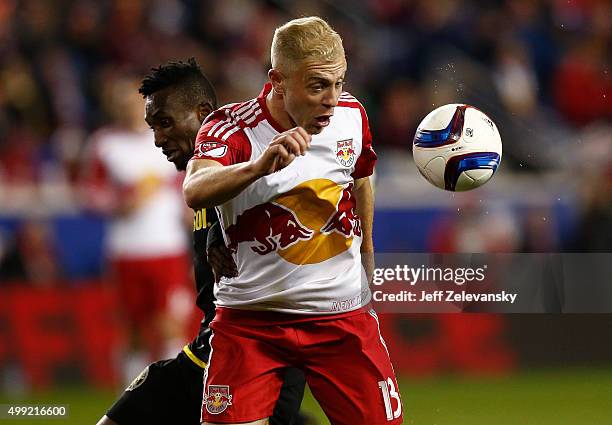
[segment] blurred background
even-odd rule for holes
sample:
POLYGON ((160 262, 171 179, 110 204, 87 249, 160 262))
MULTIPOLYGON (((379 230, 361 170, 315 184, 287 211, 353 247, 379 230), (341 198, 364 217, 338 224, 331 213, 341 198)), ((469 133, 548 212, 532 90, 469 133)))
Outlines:
MULTIPOLYGON (((182 175, 167 172, 165 163, 135 178, 116 164, 106 146, 127 140, 120 157, 158 155, 143 118, 143 102, 136 90, 141 77, 163 61, 195 57, 215 85, 221 104, 252 98, 260 92, 269 66, 269 47, 274 29, 291 18, 310 15, 325 17, 343 37, 348 58, 347 89, 366 105, 379 158, 376 179, 375 245, 378 252, 610 252, 612 245, 612 2, 601 0, 429 1, 421 0, 303 1, 191 0, 0 0, 0 403, 19 399, 71 404, 73 423, 94 423, 144 363, 177 350, 197 329, 198 316, 189 297, 174 296, 168 303, 176 314, 158 326, 166 344, 152 348, 125 317, 115 285, 117 259, 129 254, 117 249, 118 240, 130 234, 126 226, 147 222, 141 234, 162 234, 151 213, 161 205, 175 205, 168 235, 183 235, 159 242, 149 256, 187 256, 193 217, 178 197, 182 175), (499 127, 504 149, 501 167, 489 184, 470 193, 449 193, 434 188, 419 175, 411 157, 412 138, 419 121, 436 106, 466 102, 486 112, 499 127)), ((383 329, 399 379, 408 424, 494 424, 609 424, 612 416, 612 318, 605 315, 462 315, 383 315, 383 329)), ((310 397, 305 407, 320 415, 310 397)))

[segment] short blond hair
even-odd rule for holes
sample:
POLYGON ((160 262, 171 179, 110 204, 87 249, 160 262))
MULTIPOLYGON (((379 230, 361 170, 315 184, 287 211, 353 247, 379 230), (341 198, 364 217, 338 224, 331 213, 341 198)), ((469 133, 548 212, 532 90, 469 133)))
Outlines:
POLYGON ((332 29, 326 21, 318 17, 305 17, 290 21, 275 30, 271 48, 271 63, 273 68, 287 73, 291 71, 305 60, 319 60, 323 62, 332 62, 345 56, 342 40, 338 33, 332 29))

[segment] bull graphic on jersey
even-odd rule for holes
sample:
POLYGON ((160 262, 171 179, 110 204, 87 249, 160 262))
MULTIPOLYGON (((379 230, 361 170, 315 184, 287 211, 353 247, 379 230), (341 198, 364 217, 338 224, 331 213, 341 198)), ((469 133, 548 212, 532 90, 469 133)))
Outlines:
POLYGON ((250 248, 259 255, 265 255, 271 252, 286 248, 296 243, 300 240, 307 240, 312 237, 313 231, 301 224, 294 212, 284 206, 270 202, 265 204, 258 205, 246 211, 237 217, 236 223, 229 226, 226 231, 230 241, 229 248, 232 253, 236 252, 238 244, 242 242, 256 242, 259 244, 250 248))
POLYGON ((230 393, 230 389, 228 385, 208 385, 208 391, 204 395, 204 403, 206 407, 207 412, 211 414, 219 414, 225 411, 227 407, 232 405, 232 397, 233 397, 230 393))
POLYGON ((353 187, 353 183, 350 183, 342 192, 341 198, 338 202, 336 211, 328 220, 324 226, 320 229, 322 233, 327 234, 332 232, 336 232, 348 238, 353 235, 357 236, 361 236, 361 222, 355 211, 356 205, 356 201, 352 191, 353 187))
POLYGON ((356 156, 355 151, 353 145, 353 139, 347 139, 345 140, 337 141, 336 152, 336 159, 339 163, 345 167, 349 167, 353 165, 356 156))

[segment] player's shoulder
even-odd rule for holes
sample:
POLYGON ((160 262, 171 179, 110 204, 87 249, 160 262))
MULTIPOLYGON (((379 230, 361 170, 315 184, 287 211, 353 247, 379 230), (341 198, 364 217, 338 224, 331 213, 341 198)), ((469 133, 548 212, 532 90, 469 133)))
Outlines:
POLYGON ((218 140, 225 141, 238 138, 245 139, 244 128, 252 127, 254 123, 261 114, 261 108, 257 99, 252 99, 245 102, 228 104, 221 107, 210 114, 205 120, 199 132, 199 139, 208 138, 212 140, 218 140))
POLYGON ((358 99, 348 92, 342 92, 338 100, 337 108, 344 108, 349 111, 355 111, 350 114, 354 116, 358 110, 359 112, 357 115, 362 124, 364 131, 369 126, 369 122, 366 110, 362 103, 358 99))
POLYGON ((225 105, 211 113, 204 121, 196 138, 194 159, 214 159, 226 165, 247 161, 251 154, 251 142, 244 130, 249 127, 249 117, 245 115, 258 104, 256 98, 250 101, 225 105))

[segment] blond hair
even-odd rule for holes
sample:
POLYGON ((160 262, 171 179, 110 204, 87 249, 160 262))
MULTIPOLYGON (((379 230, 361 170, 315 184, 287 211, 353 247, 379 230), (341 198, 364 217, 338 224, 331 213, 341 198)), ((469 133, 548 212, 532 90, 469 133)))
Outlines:
POLYGON ((272 68, 288 73, 305 60, 315 60, 325 62, 332 62, 340 58, 344 58, 344 50, 341 38, 338 33, 331 28, 327 22, 318 17, 305 17, 290 21, 275 30, 271 48, 271 58, 272 68))

